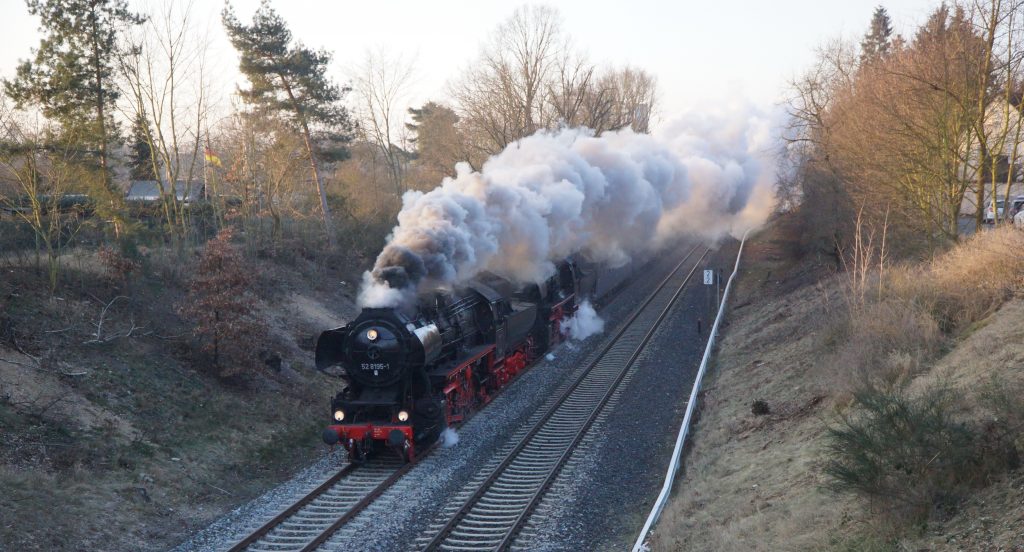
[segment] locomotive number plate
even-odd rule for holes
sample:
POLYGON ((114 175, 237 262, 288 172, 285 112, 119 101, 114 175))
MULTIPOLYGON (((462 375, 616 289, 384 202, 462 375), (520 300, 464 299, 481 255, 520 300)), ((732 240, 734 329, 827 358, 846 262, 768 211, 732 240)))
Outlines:
POLYGON ((376 372, 381 371, 385 371, 390 369, 390 363, 361 363, 361 369, 365 371, 372 371, 376 372))

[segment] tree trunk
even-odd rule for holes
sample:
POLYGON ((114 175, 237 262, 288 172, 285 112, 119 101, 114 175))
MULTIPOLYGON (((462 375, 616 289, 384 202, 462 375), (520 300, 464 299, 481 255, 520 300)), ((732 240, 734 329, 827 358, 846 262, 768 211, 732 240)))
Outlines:
POLYGON ((984 212, 985 208, 984 199, 984 185, 982 176, 979 174, 976 179, 976 202, 975 225, 976 231, 979 231, 984 223, 984 212))
POLYGON ((220 368, 219 347, 219 335, 221 330, 220 323, 219 311, 214 310, 215 320, 213 336, 214 354, 214 363, 215 367, 220 368))
POLYGON ((99 30, 96 25, 96 19, 94 16, 92 26, 93 34, 92 38, 93 52, 93 67, 95 74, 95 78, 97 97, 97 106, 99 141, 98 147, 99 153, 99 159, 104 189, 110 194, 109 203, 114 224, 115 237, 120 239, 121 231, 121 222, 114 196, 114 189, 108 165, 107 138, 107 131, 105 121, 105 97, 98 39, 99 30))
POLYGON ((321 180, 317 163, 312 144, 311 136, 306 118, 302 114, 300 107, 297 102, 290 85, 284 75, 279 76, 293 106, 295 113, 299 120, 301 127, 304 141, 311 167, 314 180, 318 191, 322 213, 323 221, 328 242, 331 248, 336 247, 336 241, 333 232, 333 225, 327 201, 325 189, 321 180))
MULTIPOLYGON (((989 154, 988 141, 985 126, 988 105, 987 94, 991 81, 990 69, 991 65, 997 24, 997 10, 995 4, 985 30, 987 31, 984 58, 981 72, 979 76, 978 109, 977 118, 974 123, 979 142, 979 170, 977 179, 979 206, 983 203, 984 193, 984 168, 989 154)), ((990 201, 993 209, 993 224, 997 223, 999 216, 996 206, 995 185, 993 185, 993 193, 990 201)), ((984 207, 979 207, 976 230, 980 230, 984 217, 984 207)), ((994 173, 991 180, 995 181, 994 173)))
POLYGON ((333 225, 326 196, 326 192, 322 181, 320 177, 317 162, 313 150, 311 138, 308 126, 303 119, 302 124, 303 136, 309 158, 313 176, 319 196, 325 231, 330 247, 334 248, 336 245, 335 237, 333 233, 333 225))

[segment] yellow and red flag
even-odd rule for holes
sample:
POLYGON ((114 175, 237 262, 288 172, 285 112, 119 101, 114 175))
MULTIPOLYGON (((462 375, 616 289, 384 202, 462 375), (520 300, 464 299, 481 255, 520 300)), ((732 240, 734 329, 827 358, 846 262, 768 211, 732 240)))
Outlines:
POLYGON ((217 167, 222 167, 221 159, 216 154, 209 146, 205 146, 204 151, 205 159, 208 164, 213 165, 217 167))

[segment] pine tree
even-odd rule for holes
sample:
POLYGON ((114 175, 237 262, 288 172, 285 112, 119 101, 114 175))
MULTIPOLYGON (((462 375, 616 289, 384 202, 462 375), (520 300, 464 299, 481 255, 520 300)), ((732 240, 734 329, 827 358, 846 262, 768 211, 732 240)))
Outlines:
POLYGON ((872 17, 870 28, 861 43, 861 62, 866 63, 886 56, 890 50, 892 33, 893 32, 890 18, 886 9, 882 6, 877 6, 872 17))
POLYGON ((157 180, 151 145, 151 139, 152 133, 145 112, 140 111, 137 115, 133 125, 130 147, 130 158, 129 163, 131 171, 131 180, 157 180))
POLYGON ((65 137, 73 137, 100 167, 104 185, 112 192, 108 146, 116 138, 117 130, 113 117, 113 107, 118 98, 117 88, 113 82, 113 65, 118 52, 118 32, 123 26, 143 23, 143 18, 129 11, 125 0, 26 0, 29 13, 40 17, 43 37, 33 59, 22 61, 13 80, 4 80, 4 92, 20 106, 39 106, 44 115, 60 124, 65 137))
POLYGON ((433 102, 428 102, 420 108, 409 108, 408 112, 412 121, 405 126, 412 135, 410 142, 416 147, 415 156, 421 166, 440 177, 454 175, 454 165, 460 161, 468 161, 463 154, 464 149, 462 137, 457 126, 460 117, 449 107, 433 102))
POLYGON ((318 157, 322 160, 344 159, 348 152, 344 146, 349 140, 352 127, 348 112, 340 101, 348 90, 335 84, 325 75, 332 56, 324 50, 313 50, 292 41, 292 35, 285 22, 270 6, 268 0, 263 0, 255 14, 251 25, 245 25, 238 20, 229 3, 222 13, 222 20, 232 43, 240 55, 240 70, 250 82, 249 89, 240 89, 239 94, 245 102, 292 125, 302 136, 319 196, 324 225, 329 241, 334 245, 333 228, 324 185, 319 172, 318 157), (312 135, 314 130, 320 130, 317 136, 312 135))

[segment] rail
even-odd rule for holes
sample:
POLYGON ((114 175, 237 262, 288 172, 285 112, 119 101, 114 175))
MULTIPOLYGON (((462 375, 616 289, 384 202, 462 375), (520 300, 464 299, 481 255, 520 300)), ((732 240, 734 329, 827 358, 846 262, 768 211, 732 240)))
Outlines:
MULTIPOLYGON (((348 464, 317 487, 265 522, 229 548, 227 552, 240 552, 264 549, 310 552, 323 544, 354 518, 368 508, 372 503, 439 445, 435 443, 412 462, 396 468, 390 476, 381 475, 377 481, 354 485, 357 496, 349 497, 340 500, 327 498, 350 481, 350 477, 358 472, 361 464, 348 464), (322 511, 326 508, 338 511, 336 516, 325 516, 322 511), (309 509, 317 510, 311 515, 305 511, 309 509), (274 535, 282 532, 286 535, 274 535)), ((606 304, 628 286, 628 278, 596 299, 599 305, 606 304)), ((641 271, 648 268, 654 263, 654 258, 643 265, 641 271)), ((475 411, 464 422, 480 411, 475 411)))
POLYGON ((744 245, 750 230, 748 229, 742 236, 733 271, 729 278, 713 325, 711 329, 699 369, 694 382, 680 429, 678 433, 673 452, 662 489, 633 547, 631 552, 640 552, 646 549, 645 542, 649 533, 660 516, 666 503, 680 465, 681 454, 687 437, 694 413, 702 379, 706 371, 728 300, 730 290, 737 273, 744 245))
POLYGON ((416 461, 399 466, 396 461, 385 459, 379 463, 371 465, 349 464, 322 484, 231 547, 228 552, 267 550, 306 552, 313 550, 331 536, 339 527, 364 510, 378 497, 414 466, 416 461))
POLYGON ((671 309, 707 253, 700 255, 677 288, 665 289, 698 247, 689 252, 574 380, 533 426, 490 472, 471 495, 464 499, 456 509, 445 513, 446 522, 431 530, 418 547, 430 551, 454 546, 459 549, 508 549, 526 521, 623 380, 633 364, 671 309), (665 302, 653 303, 657 297, 665 302), (445 546, 450 537, 455 541, 445 546), (652 321, 641 320, 654 316, 652 321))

